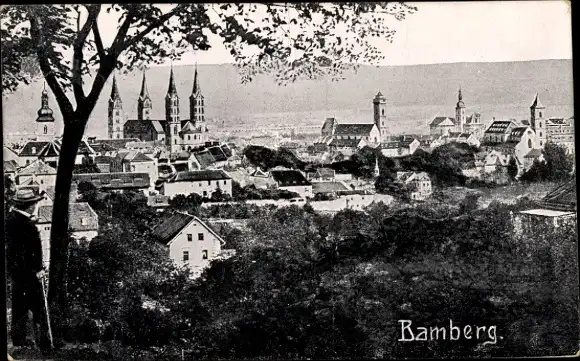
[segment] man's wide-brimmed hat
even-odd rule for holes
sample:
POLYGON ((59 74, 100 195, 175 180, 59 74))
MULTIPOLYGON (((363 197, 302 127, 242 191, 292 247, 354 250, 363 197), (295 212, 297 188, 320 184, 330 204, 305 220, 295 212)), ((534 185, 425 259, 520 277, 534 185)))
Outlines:
POLYGON ((29 188, 22 188, 24 189, 19 189, 17 190, 12 198, 12 201, 19 204, 28 204, 35 203, 43 199, 44 199, 44 194, 38 194, 33 190, 29 188))

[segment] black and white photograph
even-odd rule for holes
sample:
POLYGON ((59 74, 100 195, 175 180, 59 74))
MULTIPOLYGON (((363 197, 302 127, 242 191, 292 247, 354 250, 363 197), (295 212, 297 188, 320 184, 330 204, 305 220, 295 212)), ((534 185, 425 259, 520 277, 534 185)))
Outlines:
POLYGON ((572 2, 555 0, 512 1, 351 2, 92 4, 1 4, 2 137, 3 141, 6 344, 8 360, 298 360, 499 358, 580 356, 580 302, 576 195, 572 25, 572 2))

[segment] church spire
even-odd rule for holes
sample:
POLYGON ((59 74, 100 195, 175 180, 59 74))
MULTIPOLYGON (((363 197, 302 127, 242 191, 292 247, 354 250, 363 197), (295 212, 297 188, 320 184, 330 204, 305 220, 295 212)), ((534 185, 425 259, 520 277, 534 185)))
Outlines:
POLYGON ((144 67, 142 77, 142 83, 140 95, 140 99, 144 99, 149 97, 147 85, 146 80, 146 71, 144 67))
POLYGON ((458 101, 462 101, 462 95, 461 86, 459 86, 458 97, 458 101))
POLYGON ((140 95, 138 101, 138 120, 146 120, 150 119, 151 115, 152 107, 152 103, 148 93, 147 85, 146 80, 146 71, 144 67, 143 72, 142 81, 142 85, 140 95))
POLYGON ((194 76, 194 82, 193 86, 192 95, 198 95, 201 93, 200 84, 199 86, 198 74, 197 63, 196 61, 194 76))
POLYGON ((380 175, 380 170, 378 162, 378 156, 376 156, 375 159, 375 164, 374 175, 377 179, 380 175))
POLYGON ((113 84, 111 93, 110 100, 120 100, 120 94, 118 90, 116 79, 116 77, 114 74, 113 79, 113 84))
POLYGON ((173 71, 173 65, 171 64, 170 76, 169 81, 168 93, 167 95, 169 96, 173 95, 177 95, 176 87, 175 85, 173 71))

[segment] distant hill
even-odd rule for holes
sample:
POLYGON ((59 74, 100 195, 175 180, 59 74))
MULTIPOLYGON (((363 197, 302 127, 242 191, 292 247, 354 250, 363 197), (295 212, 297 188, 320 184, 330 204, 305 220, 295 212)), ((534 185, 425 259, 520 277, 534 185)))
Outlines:
MULTIPOLYGON (((322 124, 325 116, 337 116, 339 120, 372 121, 372 99, 379 89, 387 98, 390 120, 397 122, 412 121, 413 127, 436 114, 453 115, 459 86, 461 86, 468 112, 480 111, 484 119, 510 116, 527 117, 534 94, 538 91, 549 115, 571 116, 573 111, 572 60, 540 60, 538 61, 491 63, 464 63, 381 67, 363 66, 355 73, 347 73, 345 80, 334 82, 325 80, 301 81, 285 86, 279 87, 267 76, 259 76, 250 84, 242 85, 234 65, 199 65, 200 85, 206 100, 206 113, 214 127, 230 127, 261 126, 281 122, 288 124, 322 124)), ((4 132, 28 132, 33 130, 37 111, 40 105, 42 82, 38 82, 3 97, 4 132)), ((147 73, 149 91, 154 104, 153 116, 162 118, 164 114, 164 98, 167 91, 169 67, 153 67, 147 73)), ((118 76, 119 89, 128 118, 135 118, 141 77, 140 71, 131 74, 118 76)), ((174 69, 182 117, 189 117, 188 97, 191 93, 194 66, 178 66, 174 69)), ((112 77, 106 86, 87 127, 87 135, 106 136, 107 105, 112 83, 112 77)), ((61 127, 61 117, 52 93, 50 104, 57 118, 57 128, 61 127)))

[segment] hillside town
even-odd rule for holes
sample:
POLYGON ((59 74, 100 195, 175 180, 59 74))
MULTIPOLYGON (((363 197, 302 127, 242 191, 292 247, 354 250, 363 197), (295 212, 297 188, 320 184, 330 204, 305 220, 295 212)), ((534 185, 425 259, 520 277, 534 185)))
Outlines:
MULTIPOLYGON (((458 92, 454 116, 435 116, 429 124, 429 134, 395 134, 391 133, 387 100, 379 90, 372 101, 373 119, 366 123, 347 123, 335 118, 327 118, 322 124, 319 137, 312 142, 298 142, 288 137, 270 142, 270 151, 286 150, 298 160, 316 164, 308 170, 280 165, 264 169, 247 157, 245 150, 234 143, 214 139, 205 119, 204 98, 196 67, 193 76, 188 115, 180 114, 179 99, 171 67, 165 100, 165 119, 151 119, 151 109, 155 106, 149 96, 146 72, 143 70, 136 117, 130 117, 131 109, 124 109, 119 90, 120 85, 114 77, 108 103, 108 138, 85 137, 81 142, 75 163, 78 168, 74 176, 70 226, 73 237, 89 241, 98 234, 98 218, 87 202, 78 202, 78 185, 86 181, 102 191, 113 192, 138 191, 147 197, 149 206, 162 211, 174 197, 196 194, 204 198, 204 205, 221 204, 211 197, 217 193, 231 199, 235 183, 240 187, 285 191, 292 195, 286 199, 256 199, 243 201, 251 204, 283 206, 308 203, 317 211, 332 214, 344 209, 361 210, 375 202, 392 203, 397 197, 377 190, 375 182, 381 175, 379 156, 375 156, 371 177, 363 177, 333 169, 329 164, 354 156, 363 149, 377 150, 383 157, 396 161, 420 152, 431 153, 439 147, 462 144, 474 148, 471 160, 460 170, 467 179, 503 185, 511 182, 507 174, 511 162, 517 167, 512 179, 517 180, 537 162, 545 162, 543 150, 548 142, 562 146, 570 157, 574 155, 574 116, 551 118, 537 93, 529 106, 529 119, 495 119, 485 122, 481 113, 473 112, 468 115, 461 88, 458 92)), ((13 182, 16 189, 27 188, 46 195, 37 224, 47 251, 43 257, 48 263, 51 210, 62 138, 55 131, 53 110, 49 108, 49 95, 45 86, 36 122, 36 134, 23 142, 4 145, 4 172, 13 182)), ((169 244, 187 230, 187 236, 211 241, 204 250, 169 251, 171 258, 178 264, 188 264, 201 269, 210 260, 220 255, 224 241, 205 223, 193 215, 176 215, 157 231, 163 242, 169 244)), ((398 169, 392 181, 407 187, 410 203, 423 202, 431 197, 437 189, 429 172, 410 169, 398 169)), ((568 218, 570 214, 536 211, 535 216, 568 218)))

